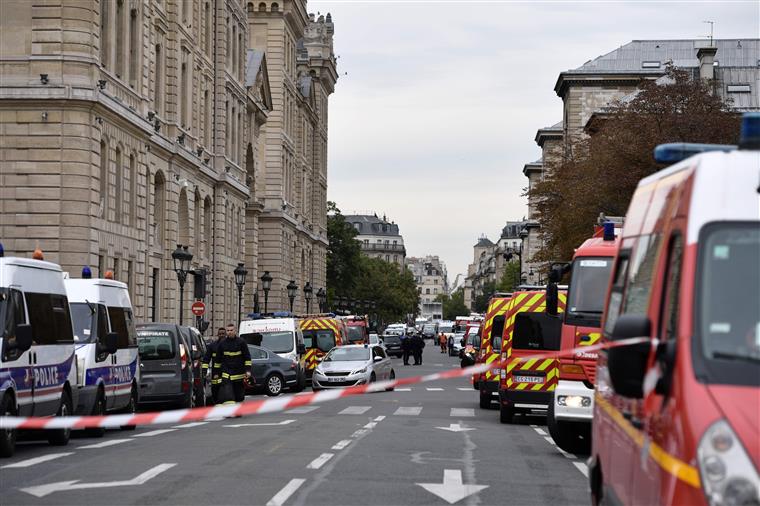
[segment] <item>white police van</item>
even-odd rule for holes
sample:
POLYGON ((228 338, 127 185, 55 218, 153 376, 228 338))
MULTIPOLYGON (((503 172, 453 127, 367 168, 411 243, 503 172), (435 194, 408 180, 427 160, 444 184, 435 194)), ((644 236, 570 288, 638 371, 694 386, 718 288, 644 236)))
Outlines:
MULTIPOLYGON (((43 261, 41 252, 35 251, 34 259, 4 257, 0 245, 0 416, 71 416, 77 401, 75 349, 69 306, 60 265, 43 261)), ((14 452, 17 433, 13 430, 2 430, 0 434, 0 457, 10 457, 14 452)), ((46 431, 47 440, 54 445, 67 445, 70 435, 70 429, 46 431)))
MULTIPOLYGON (((84 267, 82 273, 82 279, 64 279, 72 317, 77 356, 79 401, 75 409, 76 415, 103 415, 110 411, 136 412, 139 378, 137 339, 132 308, 127 285, 112 279, 92 279, 89 267, 84 267)), ((88 435, 103 436, 104 429, 88 429, 88 435)))

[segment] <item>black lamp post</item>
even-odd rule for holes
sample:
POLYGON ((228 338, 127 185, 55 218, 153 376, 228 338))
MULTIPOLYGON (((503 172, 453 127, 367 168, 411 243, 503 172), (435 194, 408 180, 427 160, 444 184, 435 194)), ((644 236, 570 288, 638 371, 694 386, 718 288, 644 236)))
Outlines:
POLYGON ((183 246, 178 244, 176 249, 172 254, 174 270, 177 275, 178 282, 180 287, 179 314, 179 324, 183 326, 183 310, 184 286, 193 256, 188 250, 188 246, 183 246))
POLYGON ((265 271, 263 275, 260 278, 262 283, 262 287, 264 294, 264 313, 267 313, 268 309, 268 294, 271 289, 271 285, 273 279, 269 273, 269 271, 265 271))
POLYGON ((234 270, 235 282, 237 286, 238 290, 239 301, 238 314, 238 328, 240 327, 241 311, 242 305, 243 289, 246 281, 247 271, 244 266, 244 263, 240 262, 234 270))
POLYGON ((313 295, 313 289, 310 283, 311 282, 306 282, 306 283, 303 289, 306 305, 306 313, 309 314, 310 312, 310 306, 313 295))
POLYGON ((298 287, 293 279, 286 287, 288 297, 290 305, 290 312, 293 313, 293 307, 298 288, 298 287))
POLYGON ((316 294, 320 312, 326 312, 327 296, 326 292, 324 288, 320 288, 317 292, 317 294, 316 294))

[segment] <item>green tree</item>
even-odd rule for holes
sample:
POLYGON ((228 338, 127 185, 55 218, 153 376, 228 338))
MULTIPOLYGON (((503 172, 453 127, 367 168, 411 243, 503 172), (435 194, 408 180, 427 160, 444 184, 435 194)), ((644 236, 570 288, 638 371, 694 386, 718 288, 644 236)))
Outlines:
POLYGON ((512 292, 516 290, 520 283, 520 263, 516 261, 506 262, 506 264, 504 272, 499 282, 496 287, 496 291, 503 292, 512 292))
POLYGON ((347 295, 354 299, 372 301, 376 302, 376 312, 380 321, 386 323, 401 321, 405 321, 407 314, 417 315, 419 304, 419 293, 412 273, 406 269, 400 269, 397 264, 378 259, 361 256, 353 290, 347 295))
POLYGON ((476 295, 473 301, 473 310, 477 313, 485 313, 488 308, 488 304, 491 297, 496 290, 496 283, 489 281, 485 282, 479 291, 476 295))
POLYGON ((356 275, 359 270, 362 257, 360 243, 355 239, 357 232, 345 219, 334 202, 328 202, 327 232, 329 244, 327 254, 327 277, 328 295, 332 301, 336 294, 345 295, 353 291, 356 275))
POLYGON ((454 320, 458 316, 469 315, 470 310, 464 303, 464 292, 462 288, 459 288, 450 295, 446 294, 439 294, 435 300, 442 303, 442 318, 445 320, 454 320))

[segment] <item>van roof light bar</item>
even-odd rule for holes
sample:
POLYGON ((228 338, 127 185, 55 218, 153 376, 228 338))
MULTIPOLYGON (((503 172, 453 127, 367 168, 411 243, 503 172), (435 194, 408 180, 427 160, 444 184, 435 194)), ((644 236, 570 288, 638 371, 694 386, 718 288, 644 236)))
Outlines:
POLYGON ((689 143, 669 143, 656 146, 654 153, 654 158, 657 163, 667 164, 671 164, 679 162, 694 155, 702 153, 715 151, 728 152, 736 150, 738 146, 732 145, 706 144, 689 143))

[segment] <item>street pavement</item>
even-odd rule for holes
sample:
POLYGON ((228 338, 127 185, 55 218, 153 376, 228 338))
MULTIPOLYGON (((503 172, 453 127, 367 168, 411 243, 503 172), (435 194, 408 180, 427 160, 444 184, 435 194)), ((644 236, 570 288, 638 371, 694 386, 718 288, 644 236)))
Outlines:
MULTIPOLYGON (((215 421, 139 428, 133 432, 113 430, 100 440, 76 434, 67 447, 53 447, 42 441, 21 441, 13 458, 0 460, 0 495, 2 504, 80 504, 191 505, 216 504, 275 505, 427 505, 431 504, 502 505, 589 504, 585 458, 563 453, 551 442, 542 417, 526 417, 514 425, 500 425, 497 411, 478 409, 478 396, 466 379, 458 379, 413 385, 396 391, 357 396, 279 413, 215 421)), ((428 343, 421 366, 404 366, 399 358, 392 361, 398 378, 459 367, 458 359, 446 356, 428 343)))

